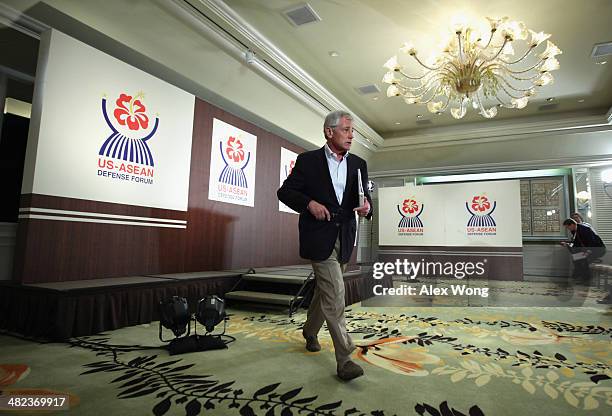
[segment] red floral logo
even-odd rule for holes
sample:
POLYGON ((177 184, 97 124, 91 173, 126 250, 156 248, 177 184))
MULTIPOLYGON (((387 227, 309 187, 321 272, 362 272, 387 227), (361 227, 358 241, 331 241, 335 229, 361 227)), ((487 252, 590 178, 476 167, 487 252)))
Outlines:
POLYGON ((287 173, 291 174, 293 169, 295 165, 295 161, 292 160, 289 165, 289 172, 287 173))
POLYGON ((239 140, 234 137, 230 136, 226 144, 226 153, 228 157, 237 163, 244 160, 244 151, 243 146, 240 140, 239 140))
POLYGON ((472 204, 471 206, 473 211, 483 212, 488 210, 491 208, 491 204, 486 196, 482 195, 483 196, 474 196, 472 200, 472 204))
POLYGON ((117 108, 115 109, 113 114, 119 124, 127 127, 131 130, 145 129, 148 127, 149 119, 145 112, 146 108, 140 99, 144 98, 144 94, 140 93, 133 97, 126 94, 122 93, 116 101, 117 108))
POLYGON ((405 199, 403 202, 402 212, 412 214, 419 211, 419 207, 418 202, 412 199, 405 199))

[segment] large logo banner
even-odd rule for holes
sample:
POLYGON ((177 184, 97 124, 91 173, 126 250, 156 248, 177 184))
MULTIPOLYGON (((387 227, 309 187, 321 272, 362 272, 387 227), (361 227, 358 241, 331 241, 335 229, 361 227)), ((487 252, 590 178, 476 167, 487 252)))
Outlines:
MULTIPOLYGON (((279 186, 283 186, 282 185, 291 172, 295 164, 298 154, 288 149, 281 147, 280 160, 280 182, 279 186)), ((283 203, 279 201, 279 211, 288 213, 299 214, 293 210, 283 203)))
POLYGON ((34 176, 31 190, 24 187, 25 192, 183 211, 187 211, 194 107, 195 97, 163 81, 61 33, 53 30, 50 35, 48 58, 41 79, 37 79, 37 97, 40 108, 40 125, 37 138, 32 138, 30 145, 38 140, 34 176))
POLYGON ((379 216, 379 245, 406 245, 423 246, 440 245, 440 236, 444 236, 444 211, 435 194, 430 187, 405 186, 405 187, 379 188, 380 209, 379 216))
POLYGON ((254 207, 255 190, 257 137, 232 125, 214 118, 213 124, 210 171, 209 188, 209 199, 234 204, 254 207))
POLYGON ((520 181, 514 179, 508 181, 495 181, 400 187, 379 189, 380 212, 379 231, 380 235, 379 244, 401 246, 469 246, 522 247, 520 199, 520 181))

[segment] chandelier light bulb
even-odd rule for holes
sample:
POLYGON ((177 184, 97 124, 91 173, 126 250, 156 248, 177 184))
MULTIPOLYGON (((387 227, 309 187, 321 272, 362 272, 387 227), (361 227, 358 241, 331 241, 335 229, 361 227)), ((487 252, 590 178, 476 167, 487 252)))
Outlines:
POLYGON ((531 35, 531 43, 532 47, 536 47, 544 41, 548 39, 552 35, 541 32, 536 32, 532 30, 528 30, 531 35))
POLYGON ((395 77, 395 73, 394 71, 390 71, 385 74, 382 80, 383 83, 388 84, 394 84, 399 82, 400 80, 395 77))
POLYGON ((403 53, 406 54, 411 55, 415 55, 417 52, 412 42, 405 42, 399 50, 403 53))
POLYGON ((437 113, 441 110, 442 110, 444 106, 444 102, 440 101, 432 101, 427 104, 427 106, 428 110, 432 113, 437 113))
POLYGON ((526 107, 528 103, 528 97, 524 97, 517 99, 513 99, 511 100, 511 104, 513 108, 521 109, 526 107))
POLYGON ((548 72, 544 72, 534 83, 538 86, 545 86, 553 83, 554 79, 554 77, 548 72))
POLYGON ((558 60, 554 57, 551 57, 546 59, 540 69, 541 72, 546 72, 556 70, 560 68, 560 64, 558 60))
POLYGON ((390 85, 387 90, 387 97, 390 97, 402 95, 401 94, 399 89, 396 85, 392 84, 394 85, 390 85))
POLYGON ((562 54, 562 52, 555 44, 550 41, 547 41, 547 44, 546 49, 540 56, 541 59, 546 59, 558 55, 562 54))
POLYGON ((468 19, 463 15, 457 15, 452 18, 451 23, 452 28, 453 32, 458 33, 464 32, 467 28, 468 23, 468 19))
POLYGON ((550 39, 550 34, 527 29, 525 23, 518 21, 509 21, 507 17, 499 18, 488 18, 487 29, 480 24, 473 24, 461 15, 453 19, 447 37, 433 50, 421 54, 412 42, 404 43, 399 49, 400 54, 390 58, 384 65, 387 70, 382 79, 383 83, 390 84, 387 90, 387 97, 402 96, 406 104, 424 104, 431 113, 440 114, 449 109, 452 117, 459 119, 465 116, 470 106, 484 118, 494 118, 501 108, 523 109, 537 92, 538 88, 551 84, 555 79, 550 72, 561 68, 556 56, 563 53, 550 39), (413 59, 419 69, 410 73, 404 62, 413 59))
POLYGON ((386 68, 391 71, 395 71, 400 69, 400 67, 398 63, 397 56, 392 56, 392 57, 388 59, 388 61, 382 66, 385 68, 386 68))

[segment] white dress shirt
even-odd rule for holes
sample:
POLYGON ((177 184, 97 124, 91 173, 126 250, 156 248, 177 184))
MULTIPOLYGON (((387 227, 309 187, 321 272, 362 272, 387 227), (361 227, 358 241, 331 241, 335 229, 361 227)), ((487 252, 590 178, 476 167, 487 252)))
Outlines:
POLYGON ((347 175, 347 159, 349 152, 347 151, 339 161, 335 152, 334 154, 327 144, 325 144, 324 149, 331 179, 338 202, 341 206, 346 183, 347 175))

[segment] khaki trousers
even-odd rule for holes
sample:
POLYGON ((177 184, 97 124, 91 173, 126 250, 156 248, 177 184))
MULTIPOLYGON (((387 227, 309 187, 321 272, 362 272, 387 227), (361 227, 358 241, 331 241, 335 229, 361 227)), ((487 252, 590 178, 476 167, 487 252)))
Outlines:
POLYGON ((346 264, 342 265, 338 260, 340 252, 340 240, 338 239, 329 258, 323 261, 312 263, 315 276, 315 288, 313 297, 308 310, 307 319, 303 329, 304 336, 316 336, 325 321, 334 345, 337 364, 341 366, 350 360, 350 355, 356 348, 347 332, 344 314, 345 304, 345 291, 343 277, 343 272, 346 268, 346 264))

